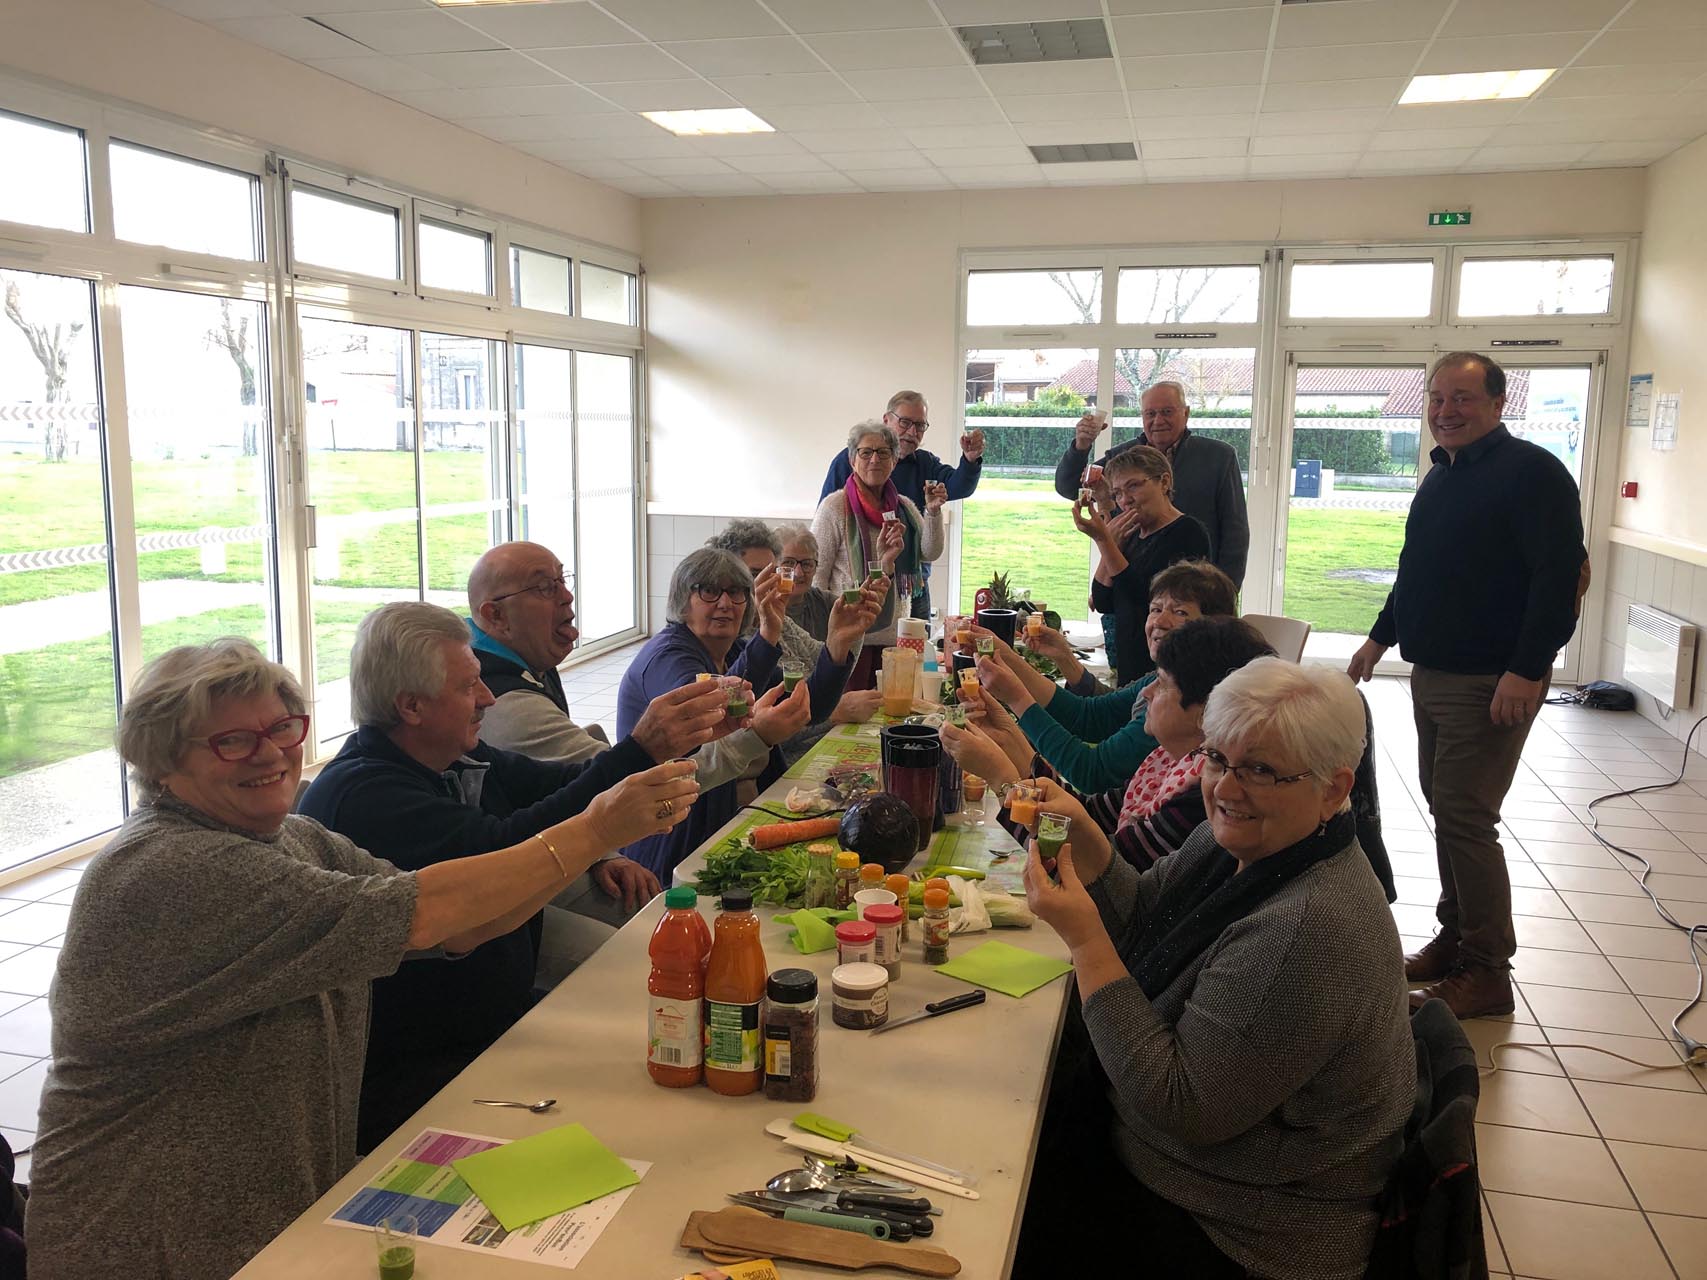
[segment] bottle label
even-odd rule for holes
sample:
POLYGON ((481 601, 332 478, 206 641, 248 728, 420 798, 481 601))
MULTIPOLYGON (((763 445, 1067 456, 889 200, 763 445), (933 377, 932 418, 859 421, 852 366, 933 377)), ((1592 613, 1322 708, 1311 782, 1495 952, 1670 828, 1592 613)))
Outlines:
POLYGON ((702 1001, 697 1000, 677 1001, 654 999, 649 1011, 649 1062, 661 1066, 691 1068, 700 1065, 703 1049, 701 1018, 702 1001))
POLYGON ((934 918, 928 914, 923 919, 923 937, 926 946, 947 946, 951 933, 951 919, 945 914, 939 918, 934 918))
POLYGON ((707 1000, 705 1004, 706 1018, 704 1033, 704 1063, 709 1068, 730 1071, 755 1071, 760 1065, 759 1002, 745 1003, 726 1003, 707 1000))
POLYGON ((779 1027, 766 1028, 764 1069, 766 1077, 777 1080, 785 1080, 790 1077, 792 1065, 792 1039, 787 1028, 779 1027))

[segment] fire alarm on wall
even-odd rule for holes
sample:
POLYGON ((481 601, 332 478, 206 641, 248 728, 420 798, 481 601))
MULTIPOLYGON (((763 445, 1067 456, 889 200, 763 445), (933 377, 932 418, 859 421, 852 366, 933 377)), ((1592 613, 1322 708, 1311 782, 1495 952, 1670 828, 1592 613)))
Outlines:
POLYGON ((1620 489, 1620 496, 1626 498, 1636 498, 1638 494, 1638 482, 1632 481, 1626 481, 1621 484, 1620 489))

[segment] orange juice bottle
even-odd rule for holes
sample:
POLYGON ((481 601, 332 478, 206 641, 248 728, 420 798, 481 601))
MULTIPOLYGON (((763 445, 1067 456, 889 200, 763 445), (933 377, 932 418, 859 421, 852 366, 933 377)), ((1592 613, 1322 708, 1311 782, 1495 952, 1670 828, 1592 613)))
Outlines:
POLYGON ((746 888, 731 888, 722 895, 722 909, 716 920, 709 962, 705 971, 704 1076, 706 1084, 717 1093, 734 1096, 755 1092, 762 1084, 763 1066, 759 1013, 768 975, 757 916, 752 911, 752 893, 746 888))
POLYGON ((705 964, 712 939, 696 907, 696 892, 689 886, 670 888, 665 897, 666 911, 654 931, 648 948, 652 964, 648 985, 650 999, 648 1013, 649 1032, 648 1071, 656 1083, 673 1088, 692 1087, 703 1079, 703 993, 705 964))

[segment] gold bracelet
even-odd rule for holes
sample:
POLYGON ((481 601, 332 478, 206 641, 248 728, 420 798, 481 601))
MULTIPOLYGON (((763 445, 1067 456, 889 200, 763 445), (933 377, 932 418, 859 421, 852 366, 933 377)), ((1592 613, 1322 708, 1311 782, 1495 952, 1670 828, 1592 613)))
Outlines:
POLYGON ((565 879, 569 878, 569 874, 554 846, 543 835, 537 832, 533 838, 537 839, 548 851, 561 876, 565 879))

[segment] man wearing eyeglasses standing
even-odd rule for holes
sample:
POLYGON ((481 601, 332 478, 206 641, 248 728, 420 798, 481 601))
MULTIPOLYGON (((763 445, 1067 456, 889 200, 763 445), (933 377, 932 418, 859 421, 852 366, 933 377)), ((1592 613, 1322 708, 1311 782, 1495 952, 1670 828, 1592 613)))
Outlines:
MULTIPOLYGON (((1250 534, 1242 477, 1236 452, 1226 443, 1194 435, 1189 431, 1190 410, 1182 384, 1172 380, 1153 383, 1140 397, 1144 431, 1135 440, 1113 447, 1099 460, 1099 466, 1133 446, 1147 444, 1161 451, 1171 462, 1174 480, 1173 502, 1181 512, 1196 519, 1209 534, 1213 562, 1240 587, 1245 576, 1250 534)), ((1087 412, 1074 427, 1074 437, 1056 468, 1055 489, 1064 499, 1076 500, 1095 441, 1107 423, 1087 412)))
MULTIPOLYGON (((899 493, 921 511, 926 509, 926 482, 945 485, 948 501, 967 498, 975 492, 981 475, 985 440, 982 430, 969 431, 960 436, 961 457, 957 465, 951 468, 936 455, 919 447, 930 425, 928 407, 922 393, 906 389, 891 395, 882 421, 896 433, 898 443, 896 464, 890 479, 899 493)), ((847 449, 839 450, 830 464, 819 500, 844 489, 853 471, 847 449)), ((931 612, 929 585, 930 565, 925 563, 912 603, 912 617, 929 619, 931 612)))
POLYGON ((1404 962, 1413 1005, 1431 996, 1445 1000, 1459 1018, 1510 1013, 1514 1007, 1509 965, 1516 948, 1509 876, 1496 826, 1529 729, 1543 701, 1556 655, 1573 633, 1587 564, 1577 485, 1560 459, 1534 443, 1513 437, 1502 422, 1507 377, 1494 361, 1476 352, 1443 355, 1430 372, 1426 419, 1437 446, 1410 506, 1395 582, 1374 626, 1348 666, 1348 675, 1366 681, 1394 642, 1411 666, 1411 692, 1418 737, 1420 784, 1434 820, 1440 891, 1436 937, 1404 962))

